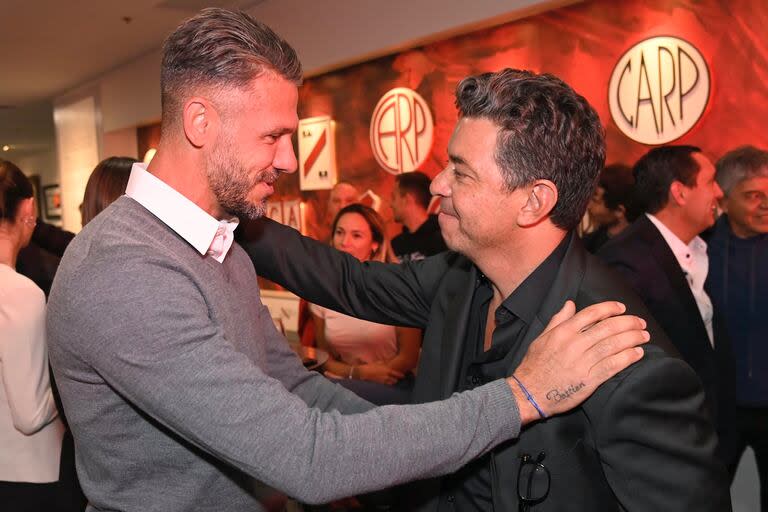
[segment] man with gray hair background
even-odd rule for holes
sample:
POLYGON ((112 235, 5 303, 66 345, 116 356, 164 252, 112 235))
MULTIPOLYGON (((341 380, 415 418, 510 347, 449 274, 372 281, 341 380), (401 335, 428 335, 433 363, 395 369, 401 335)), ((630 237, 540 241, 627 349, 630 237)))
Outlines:
MULTIPOLYGON (((75 441, 78 473, 91 510, 158 511, 263 511, 254 489, 257 480, 304 502, 319 503, 416 479, 448 473, 519 434, 521 426, 536 421, 538 412, 509 375, 439 402, 414 406, 377 408, 304 367, 275 328, 268 310, 260 301, 253 264, 232 236, 239 219, 261 217, 278 175, 297 170, 291 137, 297 128, 298 87, 303 76, 294 50, 272 30, 242 13, 209 8, 181 24, 165 42, 161 74, 162 124, 158 153, 149 165, 135 164, 125 193, 84 228, 67 249, 52 288, 47 317, 51 362, 75 441)), ((643 356, 638 345, 647 338, 642 319, 620 315, 624 306, 609 301, 575 314, 570 303, 531 347, 515 375, 537 396, 578 383, 580 392, 557 402, 540 404, 544 415, 555 415, 578 405, 601 383, 643 356)))
POLYGON ((751 446, 755 452, 760 478, 762 511, 768 511, 768 396, 768 279, 768 152, 752 146, 743 146, 726 154, 716 163, 716 179, 724 194, 720 204, 723 214, 717 221, 707 242, 710 265, 706 286, 715 307, 725 317, 736 365, 736 401, 734 443, 728 463, 732 478, 746 447, 751 446))

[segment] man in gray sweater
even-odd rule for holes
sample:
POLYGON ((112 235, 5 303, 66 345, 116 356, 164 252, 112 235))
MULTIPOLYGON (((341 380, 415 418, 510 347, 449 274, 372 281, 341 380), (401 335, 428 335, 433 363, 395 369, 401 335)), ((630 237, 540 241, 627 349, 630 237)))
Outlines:
POLYGON ((65 254, 51 293, 47 318, 51 361, 76 443, 78 473, 92 510, 170 511, 193 510, 227 511, 262 510, 255 488, 258 481, 305 502, 318 503, 453 471, 502 442, 517 436, 522 425, 578 406, 602 382, 642 357, 638 345, 648 339, 641 318, 618 315, 625 309, 618 303, 604 303, 574 314, 573 303, 567 304, 529 351, 513 379, 500 379, 440 402, 410 406, 376 408, 304 367, 275 329, 268 311, 261 303, 252 262, 232 238, 237 219, 260 217, 277 175, 297 169, 291 139, 297 125, 296 110, 301 67, 292 48, 269 29, 241 13, 209 8, 182 24, 165 42, 161 81, 163 114, 160 147, 149 168, 135 164, 125 195, 87 225, 65 254), (558 403, 534 402, 550 390, 580 389, 558 403))

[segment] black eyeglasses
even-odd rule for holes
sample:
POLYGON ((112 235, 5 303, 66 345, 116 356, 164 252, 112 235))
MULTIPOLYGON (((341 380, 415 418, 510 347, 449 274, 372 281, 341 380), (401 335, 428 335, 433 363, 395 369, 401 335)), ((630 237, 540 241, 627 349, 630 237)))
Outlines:
POLYGON ((542 502, 547 496, 549 492, 551 476, 549 470, 542 463, 545 457, 545 452, 540 452, 536 459, 527 454, 522 454, 518 476, 517 489, 519 501, 519 512, 527 512, 531 506, 542 502))

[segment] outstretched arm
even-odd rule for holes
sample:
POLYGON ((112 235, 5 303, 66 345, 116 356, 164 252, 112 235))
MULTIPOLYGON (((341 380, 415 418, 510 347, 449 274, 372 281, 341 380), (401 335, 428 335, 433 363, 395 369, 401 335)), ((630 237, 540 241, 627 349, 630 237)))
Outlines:
POLYGON ((427 321, 431 302, 437 286, 448 270, 451 252, 431 258, 426 265, 424 261, 403 265, 396 265, 370 261, 362 262, 351 256, 302 235, 296 230, 265 218, 251 224, 245 238, 241 242, 259 274, 281 285, 313 303, 350 315, 378 323, 424 327, 427 321))

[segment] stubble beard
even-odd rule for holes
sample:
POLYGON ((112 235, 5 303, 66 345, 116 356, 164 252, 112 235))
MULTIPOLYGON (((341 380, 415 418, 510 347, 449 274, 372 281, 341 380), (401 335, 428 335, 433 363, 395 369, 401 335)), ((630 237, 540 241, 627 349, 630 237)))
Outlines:
POLYGON ((250 177, 248 169, 237 158, 234 149, 229 141, 225 137, 214 149, 207 159, 206 172, 210 187, 219 205, 227 214, 243 219, 256 219, 264 216, 266 212, 266 198, 256 203, 252 202, 247 196, 258 183, 263 182, 273 183, 276 179, 278 174, 275 170, 263 170, 250 177))

